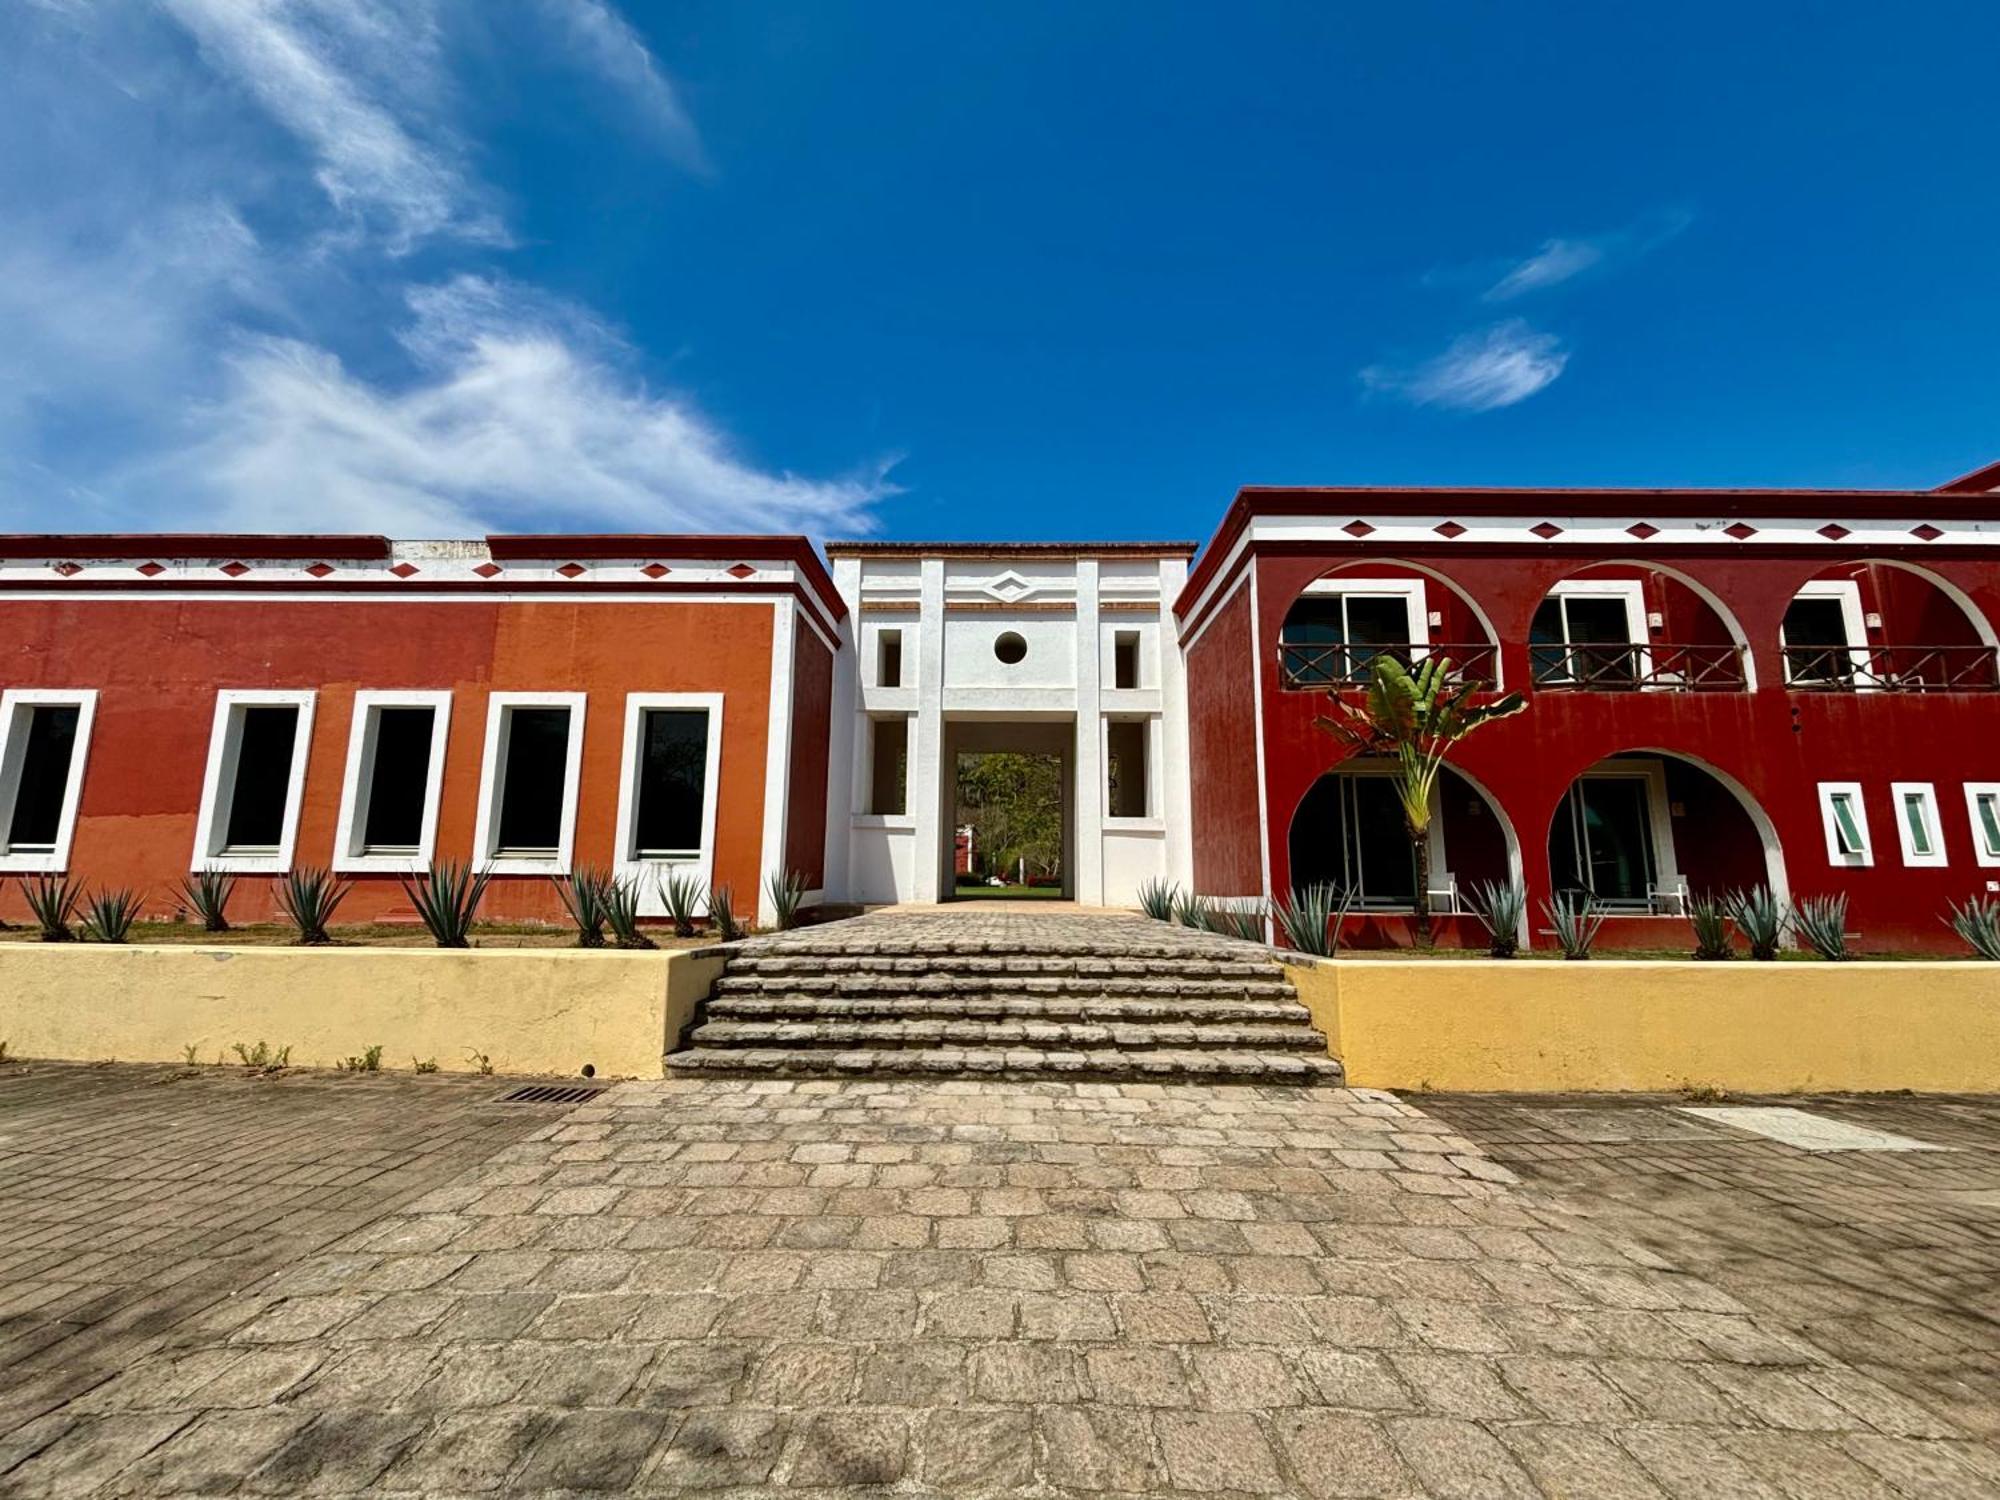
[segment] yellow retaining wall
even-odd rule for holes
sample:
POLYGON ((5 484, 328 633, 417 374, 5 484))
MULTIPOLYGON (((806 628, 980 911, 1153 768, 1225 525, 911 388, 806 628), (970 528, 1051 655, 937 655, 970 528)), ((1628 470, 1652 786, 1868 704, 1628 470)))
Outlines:
POLYGON ((1662 1091, 1702 1085, 1747 1092, 1918 1090, 1926 1092, 2000 1092, 2000 965, 1980 962, 1701 964, 1685 961, 1343 961, 1287 968, 1355 1086, 1513 1091, 1662 1091))
POLYGON ((435 1057, 442 1071, 471 1071, 483 1052, 497 1073, 573 1075, 590 1063, 599 1077, 660 1077, 662 1051, 674 1045, 723 965, 704 950, 629 952, 530 949, 473 950, 0 944, 0 1038, 14 1057, 181 1062, 190 1043, 199 1061, 233 1060, 232 1043, 290 1046, 294 1066, 328 1066, 379 1043, 384 1067, 402 1069, 435 1057))

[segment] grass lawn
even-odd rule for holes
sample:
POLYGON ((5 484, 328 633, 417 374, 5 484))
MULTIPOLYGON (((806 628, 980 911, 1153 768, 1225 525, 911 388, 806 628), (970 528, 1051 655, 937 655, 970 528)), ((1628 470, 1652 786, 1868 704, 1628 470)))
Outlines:
MULTIPOLYGON (((290 925, 274 923, 246 924, 217 935, 206 932, 195 922, 138 922, 133 925, 127 941, 138 944, 257 946, 281 946, 293 943, 297 933, 290 925)), ((561 948, 577 946, 573 928, 539 924, 494 922, 474 924, 470 945, 479 948, 561 948)), ((427 930, 417 923, 360 923, 330 927, 333 946, 428 948, 434 946, 427 930)), ((717 940, 704 935, 678 939, 665 927, 647 930, 647 934, 661 950, 702 947, 717 940)), ((38 928, 12 922, 0 928, 0 942, 39 942, 38 928)))
POLYGON ((1016 885, 992 886, 973 884, 958 884, 954 891, 954 898, 964 900, 1031 900, 1044 899, 1060 901, 1066 899, 1060 886, 1030 886, 1016 885))

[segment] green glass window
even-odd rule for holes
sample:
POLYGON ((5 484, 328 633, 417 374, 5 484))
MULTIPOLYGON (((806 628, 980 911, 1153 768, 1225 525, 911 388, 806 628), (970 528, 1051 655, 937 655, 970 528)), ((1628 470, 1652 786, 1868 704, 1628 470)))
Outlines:
POLYGON ((1830 799, 1838 852, 1845 856, 1861 856, 1867 853, 1865 840, 1861 832, 1853 794, 1842 792, 1833 794, 1830 799))
POLYGON ((1917 857, 1929 856, 1935 851, 1927 811, 1927 798, 1920 792, 1907 792, 1903 794, 1904 814, 1909 833, 1909 846, 1911 855, 1917 857))

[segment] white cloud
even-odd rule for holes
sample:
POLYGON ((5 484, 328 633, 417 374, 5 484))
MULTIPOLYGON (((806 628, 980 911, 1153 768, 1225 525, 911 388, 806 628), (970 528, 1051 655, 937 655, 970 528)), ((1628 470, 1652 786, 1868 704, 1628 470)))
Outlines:
POLYGON ((685 399, 650 392, 621 368, 619 347, 585 315, 504 283, 466 277, 411 293, 412 322, 403 336, 421 374, 400 388, 365 381, 328 351, 296 338, 246 338, 230 358, 226 391, 205 417, 208 436, 145 476, 167 507, 186 506, 214 525, 251 530, 321 529, 336 524, 402 535, 462 535, 535 526, 674 531, 868 531, 871 506, 890 490, 886 461, 849 477, 821 480, 768 471, 733 453, 725 436, 685 399))
POLYGON ((621 89, 647 128, 654 132, 667 152, 691 168, 705 169, 707 165, 696 128, 672 82, 663 74, 641 36, 617 11, 601 0, 538 0, 538 9, 582 64, 621 89))
POLYGON ((1413 367, 1368 366, 1360 375, 1368 389, 1393 394, 1414 404, 1483 412, 1517 404, 1545 388, 1561 375, 1569 358, 1556 336, 1535 329, 1521 319, 1509 319, 1480 331, 1459 336, 1442 354, 1413 367))
POLYGON ((1486 301, 1502 301, 1564 282, 1600 263, 1604 258, 1604 250, 1593 241, 1556 239, 1547 240, 1537 252, 1516 264, 1482 295, 1486 301))

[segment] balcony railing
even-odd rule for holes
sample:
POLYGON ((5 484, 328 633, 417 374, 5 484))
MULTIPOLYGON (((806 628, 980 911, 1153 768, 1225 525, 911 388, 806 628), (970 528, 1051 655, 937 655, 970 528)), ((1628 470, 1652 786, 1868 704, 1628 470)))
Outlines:
POLYGON ((1747 685, 1741 647, 1732 645, 1648 643, 1642 644, 1570 644, 1533 643, 1529 647, 1532 679, 1537 690, 1716 692, 1744 691, 1747 685))
POLYGON ((1497 650, 1490 644, 1451 644, 1447 643, 1352 645, 1336 643, 1282 643, 1279 648, 1281 679, 1286 689, 1314 690, 1363 685, 1369 681, 1376 658, 1387 656, 1408 666, 1434 656, 1448 658, 1457 676, 1470 681, 1491 683, 1497 679, 1497 650))
POLYGON ((1985 645, 1915 646, 1870 645, 1865 647, 1786 647, 1783 651, 1787 689, 1794 691, 1839 692, 1881 691, 1910 693, 1941 692, 1989 692, 2000 690, 2000 651, 1985 645))

